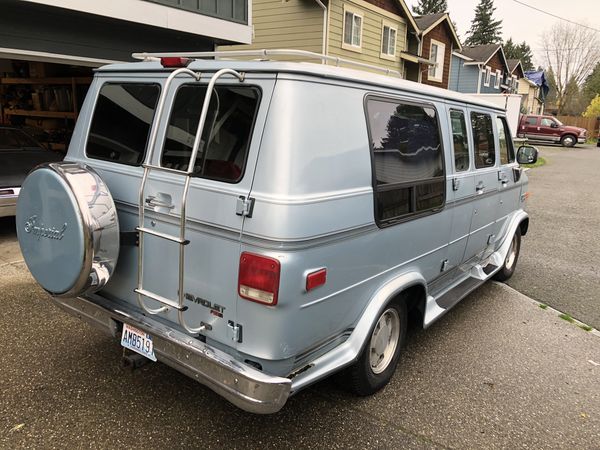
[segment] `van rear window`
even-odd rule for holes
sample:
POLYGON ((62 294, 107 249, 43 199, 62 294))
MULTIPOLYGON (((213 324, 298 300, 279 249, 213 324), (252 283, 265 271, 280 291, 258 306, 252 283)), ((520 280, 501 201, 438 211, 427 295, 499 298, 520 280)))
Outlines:
POLYGON ((144 160, 150 128, 152 123, 160 89, 159 84, 129 83, 106 83, 101 87, 94 112, 86 146, 86 155, 92 158, 111 161, 131 165, 139 165, 144 160))
MULTIPOLYGON (((216 86, 211 98, 209 110, 202 135, 199 149, 192 176, 219 180, 231 183, 237 183, 243 176, 252 132, 256 116, 260 93, 256 87, 216 86)), ((179 88, 176 95, 170 118, 161 159, 162 166, 187 171, 191 155, 206 91, 206 85, 186 84, 179 88)))

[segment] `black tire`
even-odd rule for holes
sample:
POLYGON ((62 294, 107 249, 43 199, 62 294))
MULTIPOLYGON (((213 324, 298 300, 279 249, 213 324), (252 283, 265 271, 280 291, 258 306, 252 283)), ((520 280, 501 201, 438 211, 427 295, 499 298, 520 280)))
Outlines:
POLYGON ((505 259, 503 267, 493 276, 493 279, 503 282, 509 279, 513 274, 515 270, 517 264, 521 246, 521 231, 520 226, 518 226, 513 237, 513 242, 511 243, 511 247, 505 259))
POLYGON ((577 142, 577 137, 573 135, 569 134, 563 136, 560 141, 561 145, 565 147, 574 147, 577 142))
POLYGON ((357 362, 345 372, 346 383, 351 391, 357 395, 362 396, 366 396, 371 395, 380 390, 387 385, 394 373, 399 360, 402 349, 406 340, 407 318, 407 308, 404 300, 390 302, 381 312, 370 331, 357 362), (393 355, 385 366, 380 367, 381 372, 376 373, 371 365, 371 343, 375 330, 383 316, 390 312, 391 309, 396 312, 399 322, 399 327, 396 345, 393 355))

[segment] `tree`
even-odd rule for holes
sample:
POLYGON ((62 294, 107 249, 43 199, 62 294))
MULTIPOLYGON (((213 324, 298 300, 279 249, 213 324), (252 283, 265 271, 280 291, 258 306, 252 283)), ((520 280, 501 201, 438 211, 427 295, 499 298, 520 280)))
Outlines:
POLYGON ((600 62, 598 62, 590 75, 586 79, 583 86, 583 94, 586 100, 586 103, 588 103, 600 94, 600 62))
POLYGON ((584 117, 595 118, 600 117, 600 95, 596 95, 594 99, 592 99, 592 100, 583 114, 584 117))
POLYGON ((553 73, 556 92, 556 103, 558 114, 562 114, 570 96, 578 94, 574 92, 575 86, 579 89, 600 61, 600 35, 593 30, 565 22, 558 22, 542 35, 543 55, 548 69, 553 73))
POLYGON ((532 51, 529 45, 524 41, 519 44, 514 43, 510 37, 503 45, 504 52, 507 59, 517 59, 521 61, 522 67, 524 71, 534 70, 534 66, 532 61, 533 57, 532 51))
POLYGON ((413 13, 420 16, 429 14, 433 14, 446 12, 448 8, 447 4, 447 0, 419 0, 418 4, 412 7, 413 13))
POLYGON ((465 45, 469 46, 491 44, 497 44, 502 42, 501 33, 501 28, 502 20, 493 20, 493 14, 496 9, 493 4, 493 0, 480 0, 480 1, 475 10, 475 16, 471 23, 471 27, 467 34, 465 45))

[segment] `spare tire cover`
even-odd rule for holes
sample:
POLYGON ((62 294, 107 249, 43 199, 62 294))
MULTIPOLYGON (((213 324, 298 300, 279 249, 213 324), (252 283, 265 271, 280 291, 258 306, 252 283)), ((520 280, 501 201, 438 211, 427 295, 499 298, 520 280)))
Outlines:
POLYGON ((107 283, 115 268, 119 250, 119 227, 115 205, 107 187, 97 173, 87 166, 70 162, 40 165, 30 173, 22 185, 17 204, 16 219, 17 234, 22 254, 29 269, 36 280, 42 287, 55 296, 72 297, 97 291, 107 283))

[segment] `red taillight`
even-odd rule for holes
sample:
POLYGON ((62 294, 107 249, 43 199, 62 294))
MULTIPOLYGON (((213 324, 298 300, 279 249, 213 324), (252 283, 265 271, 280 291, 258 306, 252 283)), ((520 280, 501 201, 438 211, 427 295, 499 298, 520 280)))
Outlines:
POLYGON ((243 252, 240 258, 238 286, 238 292, 241 297, 249 300, 273 306, 277 304, 280 274, 280 262, 276 259, 250 253, 243 252))
POLYGON ((162 66, 166 68, 172 68, 187 67, 191 61, 191 58, 175 57, 161 57, 160 60, 162 66))
POLYGON ((326 276, 327 272, 326 269, 321 269, 311 273, 307 275, 306 280, 306 291, 309 291, 318 287, 326 283, 326 276))

